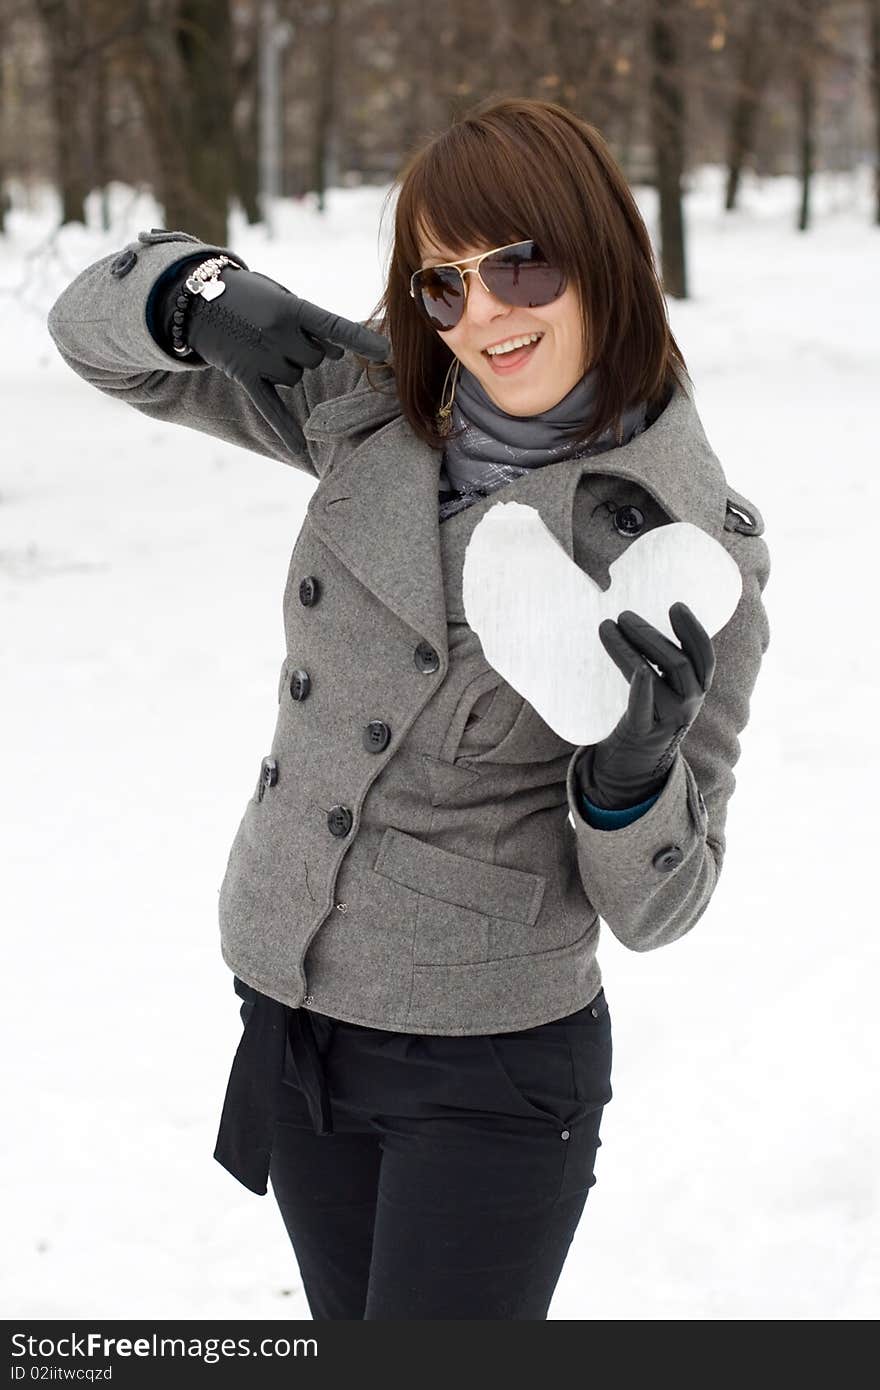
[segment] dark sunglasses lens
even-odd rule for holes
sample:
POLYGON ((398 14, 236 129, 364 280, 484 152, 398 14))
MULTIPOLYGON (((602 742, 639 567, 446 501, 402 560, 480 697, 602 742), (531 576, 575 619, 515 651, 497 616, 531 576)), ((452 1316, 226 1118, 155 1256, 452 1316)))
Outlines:
POLYGON ((549 264, 535 242, 526 242, 495 253, 484 260, 481 267, 483 280, 492 294, 507 304, 519 307, 538 307, 551 303, 564 292, 566 282, 564 274, 557 268, 549 264))
POLYGON ((464 293, 462 277, 455 268, 441 267, 422 270, 414 278, 413 286, 417 300, 421 304, 430 323, 437 331, 445 331, 455 326, 460 320, 464 306, 464 293))
MULTIPOLYGON (((560 270, 549 264, 535 241, 527 241, 488 255, 481 263, 481 273, 486 286, 493 295, 506 304, 519 307, 539 307, 550 303, 562 295, 566 286, 566 277, 560 270)), ((437 267, 420 270, 413 279, 414 292, 432 327, 439 331, 447 331, 457 325, 463 313, 465 301, 463 278, 454 267, 437 267)))

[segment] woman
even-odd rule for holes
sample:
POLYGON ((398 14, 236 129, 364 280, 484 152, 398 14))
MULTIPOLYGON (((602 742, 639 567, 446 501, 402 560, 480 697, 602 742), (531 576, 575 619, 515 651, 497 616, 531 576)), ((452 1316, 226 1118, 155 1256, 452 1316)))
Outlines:
POLYGON ((318 481, 293 552, 284 598, 287 653, 279 678, 277 727, 232 846, 220 896, 221 953, 233 972, 245 1027, 229 1081, 215 1157, 255 1193, 273 1186, 315 1319, 544 1318, 592 1184, 603 1109, 611 1097, 611 1022, 596 955, 600 916, 628 948, 649 951, 689 932, 709 905, 723 862, 725 820, 750 699, 770 633, 761 597, 770 569, 760 513, 728 485, 696 415, 691 382, 669 327, 647 232, 621 173, 597 131, 554 103, 512 99, 482 104, 415 154, 399 179, 395 241, 384 297, 367 325, 349 323, 246 267, 233 253, 160 228, 84 271, 53 305, 48 325, 63 356, 84 379, 151 416, 205 431, 310 472, 318 481), (498 495, 533 506, 574 562, 605 586, 610 564, 647 529, 685 519, 704 528, 737 560, 744 586, 734 617, 712 638, 682 602, 669 609, 679 646, 629 610, 600 625, 605 651, 630 681, 629 705, 610 737, 587 747, 567 744, 487 662, 462 608, 462 561, 469 536, 498 495))

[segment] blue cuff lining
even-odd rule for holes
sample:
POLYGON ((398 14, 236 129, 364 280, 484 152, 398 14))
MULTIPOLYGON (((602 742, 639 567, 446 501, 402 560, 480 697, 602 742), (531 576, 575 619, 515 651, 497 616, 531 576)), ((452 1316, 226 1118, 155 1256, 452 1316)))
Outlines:
POLYGON ((593 805, 582 792, 582 801, 586 820, 592 827, 602 829, 610 829, 619 828, 634 821, 647 812, 662 793, 658 792, 646 800, 634 806, 615 810, 600 808, 593 805))

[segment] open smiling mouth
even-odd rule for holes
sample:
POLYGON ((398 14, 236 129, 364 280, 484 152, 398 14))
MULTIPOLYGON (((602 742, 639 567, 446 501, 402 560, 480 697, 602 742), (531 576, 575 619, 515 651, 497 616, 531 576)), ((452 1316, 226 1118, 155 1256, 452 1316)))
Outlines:
POLYGON ((484 350, 482 354, 487 360, 495 373, 499 375, 504 375, 515 371, 531 359, 543 340, 543 333, 536 341, 527 346, 497 355, 491 356, 484 350))

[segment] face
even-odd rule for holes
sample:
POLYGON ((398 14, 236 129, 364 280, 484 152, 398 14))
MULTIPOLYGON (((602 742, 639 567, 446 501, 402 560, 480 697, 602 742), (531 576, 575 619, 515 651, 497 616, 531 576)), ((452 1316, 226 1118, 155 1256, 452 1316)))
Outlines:
MULTIPOLYGON (((569 282, 562 296, 548 305, 529 309, 507 305, 485 289, 476 275, 466 274, 467 299, 461 320, 454 328, 438 334, 463 365, 475 375, 494 403, 510 415, 527 417, 548 410, 562 399, 584 375, 584 338, 576 287, 569 282), (503 355, 492 360, 483 349, 534 332, 544 336, 520 366, 503 367, 508 358, 503 355)), ((421 267, 463 260, 493 247, 474 246, 457 255, 425 238, 420 241, 421 267)))

